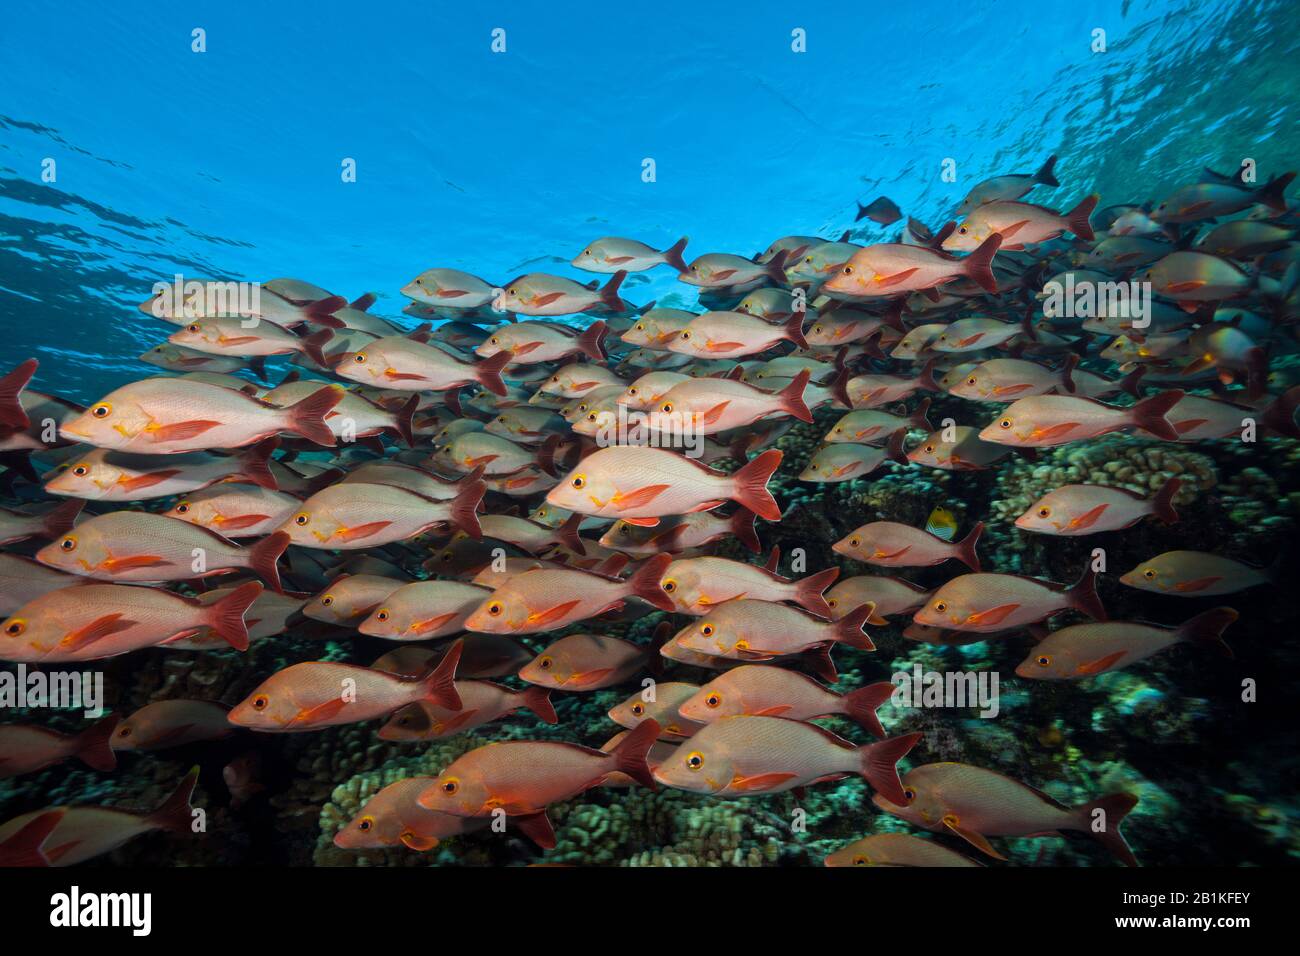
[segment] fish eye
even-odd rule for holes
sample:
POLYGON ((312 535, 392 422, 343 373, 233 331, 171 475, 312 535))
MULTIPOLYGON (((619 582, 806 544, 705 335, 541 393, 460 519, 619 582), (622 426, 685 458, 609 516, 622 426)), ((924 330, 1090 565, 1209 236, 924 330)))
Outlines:
POLYGON ((363 364, 366 360, 366 355, 362 352, 358 352, 354 357, 354 361, 359 364, 363 364))
POLYGON ((813 257, 812 256, 808 256, 804 258, 804 263, 812 263, 813 259, 813 257))
POLYGON ((358 824, 358 828, 363 832, 367 832, 373 828, 374 824, 374 819, 368 816, 361 819, 358 824))
POLYGON ((967 380, 967 385, 976 385, 977 381, 976 377, 972 375, 967 380))
POLYGON ((573 488, 578 489, 582 489, 586 484, 586 479, 584 475, 577 475, 572 478, 570 483, 573 488))
POLYGON ((175 510, 177 514, 186 514, 190 509, 190 505, 186 502, 177 503, 175 510))
POLYGON ((661 405, 661 411, 666 414, 670 414, 673 410, 673 404, 670 402, 666 402, 661 405))
POLYGON ((640 331, 644 331, 645 328, 644 323, 639 323, 635 326, 635 330, 640 331))
POLYGON ((390 619, 391 615, 390 611, 387 609, 380 609, 376 614, 376 619, 380 622, 386 622, 390 619))
POLYGON ((74 475, 79 476, 85 476, 89 471, 88 467, 83 464, 75 467, 73 470, 74 475))
POLYGON ((503 610, 503 605, 498 601, 493 601, 487 605, 487 611, 490 616, 500 616, 503 610))
POLYGON ((77 545, 77 539, 73 536, 67 536, 61 540, 59 547, 65 552, 70 552, 76 549, 77 545))
POLYGON ((861 539, 857 536, 852 536, 849 541, 849 546, 856 549, 861 546, 861 539))
POLYGON ((661 586, 664 591, 668 593, 671 593, 675 591, 677 587, 676 581, 672 579, 667 579, 662 582, 661 586))
POLYGON ((705 624, 700 627, 700 633, 706 637, 710 637, 716 632, 716 628, 710 624, 705 624))
POLYGON ((252 705, 255 710, 261 711, 266 709, 269 704, 269 698, 265 695, 257 695, 252 701, 252 705))
POLYGON ((11 619, 5 628, 5 633, 10 636, 18 636, 25 632, 26 622, 24 619, 11 619))
POLYGON ((916 799, 916 791, 911 788, 904 788, 903 792, 906 799, 909 804, 916 799))
POLYGON ((641 717, 645 712, 645 706, 639 702, 631 706, 631 712, 634 716, 641 717))
POLYGON ((935 450, 935 446, 932 444, 927 444, 924 448, 925 453, 933 453, 935 450))
POLYGON ((968 231, 966 226, 962 226, 958 230, 960 234, 965 235, 968 231))
POLYGON ((200 326, 196 323, 188 325, 186 330, 192 333, 196 333, 200 331, 200 326))
POLYGON ((107 417, 111 414, 112 408, 111 404, 107 402, 102 402, 91 408, 91 413, 95 418, 103 419, 107 417))
POLYGON ((491 344, 498 344, 498 337, 494 336, 489 339, 491 344))
POLYGON ((628 390, 628 395, 633 395, 637 394, 638 389, 634 386, 630 386, 628 390))
POLYGON ((331 606, 334 602, 334 598, 332 594, 325 594, 321 600, 322 606, 327 607, 331 606))
POLYGON ((682 331, 679 336, 683 339, 689 339, 691 334, 687 331, 682 331))
POLYGON ((842 273, 845 275, 851 275, 853 271, 851 266, 847 265, 843 267, 842 273))
POLYGON ((129 726, 124 726, 118 731, 117 736, 120 738, 126 738, 130 736, 132 732, 132 728, 129 726))
POLYGON ((449 778, 441 784, 441 789, 444 794, 453 795, 457 793, 459 789, 459 781, 455 778, 449 778))
POLYGON ((309 514, 305 512, 303 512, 296 515, 293 519, 296 525, 301 526, 307 525, 310 519, 309 514))
POLYGON ((867 857, 859 855, 854 857, 852 861, 854 866, 864 866, 868 865, 868 861, 867 857))
POLYGON ((592 413, 587 416, 587 420, 590 422, 595 422, 597 419, 597 415, 594 413, 592 413))
POLYGON ((1148 568, 1143 571, 1143 576, 1148 580, 1154 580, 1157 576, 1157 570, 1154 568, 1148 568))
POLYGON ((1012 420, 1008 418, 1004 418, 999 421, 999 427, 1005 429, 1010 429, 1012 425, 1012 420))
POLYGON ((686 757, 686 764, 688 768, 694 771, 700 770, 704 764, 704 758, 702 754, 697 751, 690 754, 686 757))
POLYGON ((554 664, 554 662, 552 658, 548 656, 544 656, 538 659, 538 666, 544 670, 548 670, 552 668, 554 664))
POLYGON ((720 695, 716 693, 710 693, 705 699, 706 706, 713 708, 720 706, 722 699, 720 695))
POLYGON ((1047 655, 1041 655, 1036 658, 1036 662, 1039 666, 1046 667, 1050 665, 1051 661, 1051 657, 1047 655))
POLYGON ((510 289, 508 293, 508 295, 512 297, 516 296, 516 290, 512 289, 510 289))
POLYGON ((1037 513, 1040 518, 1046 518, 1050 516, 1051 512, 1050 507, 1044 506, 1039 508, 1037 513))
POLYGON ((934 610, 941 613, 946 611, 948 607, 947 603, 942 601, 934 603, 934 610))

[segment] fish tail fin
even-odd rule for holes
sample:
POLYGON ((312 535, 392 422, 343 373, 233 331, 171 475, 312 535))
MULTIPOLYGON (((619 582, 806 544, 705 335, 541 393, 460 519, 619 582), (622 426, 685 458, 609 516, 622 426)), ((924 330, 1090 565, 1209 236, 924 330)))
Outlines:
POLYGON ((580 555, 586 556, 586 546, 580 536, 579 532, 585 516, 581 513, 575 512, 568 517, 556 530, 556 536, 563 545, 570 550, 580 555))
POLYGON ((0 866, 25 867, 47 867, 52 864, 43 851, 43 845, 63 818, 67 808, 58 808, 39 814, 0 845, 0 866))
POLYGON ((784 327, 785 337, 794 343, 800 349, 807 350, 809 346, 803 332, 803 324, 806 317, 806 311, 795 311, 787 321, 784 327))
POLYGON ((191 802, 199 776, 199 766, 194 766, 186 775, 177 787, 157 809, 146 818, 147 822, 157 828, 182 833, 191 831, 193 810, 191 802))
POLYGON ((1001 233, 993 233, 963 260, 965 274, 989 293, 996 293, 998 290, 996 278, 992 270, 992 262, 1002 242, 1001 233))
POLYGON ((920 402, 917 407, 907 419, 910 428, 923 430, 927 433, 934 430, 928 418, 928 411, 933 401, 928 397, 924 397, 920 402))
POLYGON ((823 595, 826 589, 836 581, 840 572, 839 567, 833 567, 796 581, 794 600, 803 608, 825 619, 832 618, 832 612, 823 595))
POLYGON ((844 694, 842 698, 845 714, 874 736, 882 740, 886 738, 887 734, 879 720, 877 713, 878 708, 891 698, 897 687, 890 681, 880 681, 844 694))
POLYGON ((665 570, 672 561, 672 556, 668 554, 659 554, 647 560, 625 581, 630 594, 643 600, 661 610, 672 612, 675 608, 673 601, 664 591, 660 584, 665 570))
POLYGON ((1240 616, 1235 609, 1224 606, 1211 609, 1194 616, 1182 624, 1178 629, 1178 636, 1181 640, 1212 649, 1224 656, 1230 658, 1234 656, 1230 648, 1223 639, 1223 632, 1240 616))
MULTIPOLYGON (((764 271, 770 279, 779 285, 784 284, 787 280, 785 269, 789 254, 789 250, 780 250, 764 267, 764 271)), ((805 343, 801 348, 807 348, 805 343)))
POLYGON ((306 307, 306 315, 310 321, 335 329, 347 327, 345 323, 333 314, 341 309, 348 306, 348 301, 342 296, 334 295, 313 303, 306 307))
POLYGON ((439 661, 436 667, 426 675, 419 679, 421 699, 457 712, 462 709, 463 704, 455 684, 455 673, 463 650, 464 638, 455 641, 439 661))
POLYGON ((613 312, 623 312, 628 310, 628 304, 618 295, 618 290, 628 274, 626 270, 619 270, 599 291, 600 302, 613 312))
POLYGON ((784 453, 776 448, 762 453, 735 472, 732 477, 733 499, 759 516, 769 521, 779 521, 781 517, 780 507, 767 488, 767 483, 779 466, 784 453))
POLYGON ((892 432, 886 444, 885 453, 886 459, 902 466, 909 466, 911 463, 904 450, 904 444, 908 428, 901 427, 892 432))
POLYGON ((349 307, 358 311, 367 311, 377 300, 377 295, 371 292, 364 293, 351 302, 349 307))
POLYGON ((755 527, 756 516, 752 510, 742 506, 730 517, 729 526, 731 531, 741 543, 753 553, 761 553, 761 544, 758 538, 755 527))
POLYGON ((236 650, 245 651, 249 645, 249 636, 245 620, 245 614, 248 609, 264 591, 260 582, 246 582, 213 604, 209 608, 210 628, 236 650))
POLYGON ((336 440, 325 420, 326 416, 344 397, 344 389, 335 385, 327 385, 286 409, 289 429, 316 444, 328 447, 336 446, 336 440))
POLYGON ((830 389, 835 399, 842 407, 852 410, 854 406, 847 387, 850 379, 850 374, 847 367, 841 367, 832 381, 830 389))
POLYGON ((1145 376, 1147 370, 1145 365, 1139 365, 1121 379, 1117 384, 1120 389, 1137 399, 1141 399, 1141 390, 1140 385, 1141 381, 1145 376))
POLYGON ((866 602, 847 614, 834 625, 836 640, 862 651, 875 651, 875 645, 863 629, 875 616, 876 602, 866 602))
POLYGON ((1096 621, 1108 621, 1108 615, 1100 600, 1096 587, 1096 581, 1097 573, 1090 562, 1078 581, 1066 590, 1071 606, 1096 621))
POLYGON ((45 515, 43 523, 44 534, 51 538, 61 537, 73 529, 76 521, 85 505, 85 501, 81 499, 71 499, 60 504, 45 515))
POLYGON ((17 430, 25 430, 30 424, 29 417, 21 406, 20 395, 33 376, 39 364, 36 359, 27 359, 0 379, 0 425, 17 430))
POLYGON ((1069 231, 1084 241, 1091 242, 1095 237, 1090 220, 1090 218, 1100 199, 1099 194, 1093 193, 1086 197, 1064 215, 1069 231))
POLYGON ((116 757, 111 745, 113 735, 121 716, 114 714, 109 714, 84 731, 78 738, 75 756, 92 769, 103 771, 110 771, 116 768, 116 757))
POLYGON ((651 773, 647 758, 648 753, 660 734, 660 725, 653 719, 647 719, 632 730, 610 751, 610 756, 615 759, 616 769, 626 774, 639 783, 653 790, 658 788, 651 773))
POLYGON ((904 309, 905 300, 901 297, 891 302, 880 315, 881 322, 890 328, 902 333, 906 333, 907 329, 902 317, 904 309))
POLYGON ((1184 396, 1184 391, 1177 389, 1155 395, 1137 402, 1130 410, 1133 425, 1151 433, 1166 441, 1176 441, 1179 437, 1178 432, 1165 416, 1184 396))
POLYGON ((1285 190, 1296 177, 1296 172, 1288 172, 1282 176, 1275 178, 1257 191, 1255 195, 1256 201, 1266 205, 1278 212, 1286 212, 1287 206, 1284 194, 1285 190))
POLYGON ((1300 438, 1300 428, 1296 428, 1295 415, 1296 409, 1300 402, 1300 385, 1292 387, 1268 405, 1261 418, 1262 423, 1271 430, 1290 438, 1300 438))
POLYGON ((937 365, 937 358, 930 358, 923 366, 916 378, 917 387, 921 389, 938 393, 943 391, 943 389, 934 377, 934 371, 937 365))
POLYGON ((556 725, 559 721, 558 716, 550 699, 550 689, 536 685, 532 685, 523 691, 520 700, 522 705, 544 722, 551 725, 556 725))
POLYGON ((1138 796, 1122 792, 1105 796, 1090 802, 1081 808, 1080 828, 1094 836, 1111 854, 1127 866, 1134 867, 1140 865, 1122 834, 1120 828, 1121 822, 1138 803, 1138 796))
POLYGON ((1034 176, 1035 183, 1054 187, 1061 185, 1054 175, 1054 167, 1057 160, 1057 156, 1052 154, 1034 176))
POLYGON ((394 425, 403 442, 410 448, 415 447, 414 422, 414 416, 418 409, 420 399, 418 393, 413 393, 403 405, 403 406, 394 413, 394 425))
POLYGON ((286 532, 279 531, 251 545, 248 550, 248 567, 278 593, 283 593, 277 562, 290 543, 290 535, 286 532))
POLYGON ((480 479, 467 484, 459 490, 449 506, 449 516, 452 524, 463 530, 475 540, 482 540, 482 529, 477 515, 487 489, 486 483, 480 479))
POLYGON ((271 436, 250 447, 240 455, 240 477, 260 487, 274 492, 279 490, 277 480, 270 469, 270 464, 273 453, 279 447, 280 441, 279 436, 271 436))
POLYGON ((956 544, 956 558, 966 565, 975 573, 981 573, 980 562, 975 548, 984 529, 984 522, 978 522, 971 530, 968 535, 956 544))
POLYGON ((324 346, 333 338, 333 331, 329 328, 324 328, 300 340, 303 350, 312 361, 322 368, 329 368, 328 361, 323 351, 324 346))
POLYGON ((500 374, 513 358, 513 352, 507 350, 498 352, 487 358, 474 364, 473 369, 474 378, 485 388, 499 396, 503 396, 508 392, 500 374))
POLYGON ((1161 521, 1166 524, 1171 524, 1179 521, 1179 516, 1173 506, 1173 500, 1183 484, 1177 477, 1170 477, 1165 482, 1152 498, 1151 506, 1153 514, 1161 521))
POLYGON ((860 772, 880 795, 891 802, 901 806, 907 803, 897 769, 897 762, 911 751, 924 735, 919 731, 861 746, 857 749, 861 758, 860 772))
POLYGON ((603 342, 608 330, 608 325, 602 320, 597 320, 576 339, 575 343, 583 353, 596 362, 605 362, 607 355, 603 342))
POLYGON ((811 371, 805 368, 800 371, 788 386, 778 391, 778 396, 782 409, 794 417, 809 424, 813 421, 813 417, 804 400, 803 395, 811 376, 811 371))
POLYGON ((684 236, 668 248, 664 250, 662 254, 664 258, 664 262, 680 273, 687 272, 687 266, 682 255, 688 242, 689 237, 684 236))
POLYGON ((826 644, 806 651, 800 658, 809 671, 826 683, 836 683, 839 678, 831 652, 832 644, 826 644))

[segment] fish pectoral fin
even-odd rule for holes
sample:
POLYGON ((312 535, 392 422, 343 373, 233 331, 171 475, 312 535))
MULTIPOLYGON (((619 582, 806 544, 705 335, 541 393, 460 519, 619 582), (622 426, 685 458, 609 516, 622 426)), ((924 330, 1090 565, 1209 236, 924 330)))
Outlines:
POLYGON ((156 485, 181 473, 180 469, 169 469, 140 475, 130 478, 123 478, 118 481, 118 486, 129 493, 156 485))
POLYGON ((516 357, 526 354, 535 350, 540 347, 543 343, 539 341, 532 341, 515 346, 512 350, 516 357))
POLYGON ((919 270, 912 268, 904 271, 884 276, 880 275, 876 276, 874 280, 875 284, 881 287, 889 287, 903 282, 919 270))
POLYGON ((1204 590, 1223 579, 1219 576, 1208 576, 1183 582, 1176 585, 1175 589, 1181 593, 1193 593, 1204 590))
POLYGON ((399 838, 403 845, 412 850, 420 852, 425 852, 439 846, 439 841, 434 837, 416 834, 408 830, 401 833, 399 838))
POLYGON ((342 697, 335 697, 313 707, 300 709, 293 722, 300 724, 313 724, 331 719, 342 711, 346 704, 342 697))
POLYGON ((1036 440, 1049 440, 1057 438, 1067 434, 1078 427, 1080 423, 1074 422, 1064 422, 1043 428, 1035 429, 1032 437, 1036 440))
POLYGON ((134 555, 126 557, 110 557, 101 562, 99 567, 112 574, 137 569, 166 566, 167 562, 160 555, 134 555))
POLYGON ((160 425, 153 423, 146 428, 154 442, 179 441, 195 437, 221 424, 220 422, 209 420, 193 420, 167 425, 160 425))
POLYGON ((1099 520, 1101 516, 1108 508, 1108 504, 1103 503, 1097 506, 1085 513, 1070 521, 1070 527, 1077 529, 1083 529, 1091 527, 1099 520))
POLYGON ((264 521, 270 520, 271 515, 261 514, 250 514, 226 518, 221 516, 213 520, 222 529, 236 530, 253 526, 264 521))
POLYGON ((720 418, 730 403, 729 401, 723 401, 704 412, 702 418, 703 422, 710 425, 716 423, 720 418))
POLYGON ((612 672, 612 668, 602 668, 573 674, 565 683, 566 687, 574 686, 578 687, 585 686, 597 683, 612 672))
POLYGON ((1012 603, 998 606, 985 611, 971 614, 966 620, 967 624, 979 626, 993 626, 999 624, 1022 606, 1017 603, 1012 603))
POLYGON ((736 775, 730 783, 728 789, 741 792, 760 792, 770 790, 792 779, 796 778, 798 774, 787 772, 771 772, 767 773, 747 776, 736 775))
POLYGON ((790 705, 773 705, 753 712, 752 716, 763 716, 776 717, 781 716, 792 709, 790 705))
POLYGON ((375 535, 390 525, 392 521, 377 521, 340 530, 335 534, 339 539, 350 542, 375 535))
POLYGON ((1081 663, 1076 667, 1076 673, 1082 675, 1090 675, 1100 673, 1108 669, 1126 655, 1127 651, 1121 650, 1094 660, 1081 663))
POLYGON ((742 347, 744 343, 732 341, 720 342, 710 340, 706 343, 705 350, 711 352, 729 352, 742 347))
POLYGON ((610 500, 620 510, 624 509, 642 507, 649 504, 670 487, 666 484, 655 484, 644 486, 628 493, 618 493, 610 500))
POLYGON ((543 306, 549 304, 562 297, 563 293, 559 292, 553 292, 535 296, 530 304, 536 306, 543 306))
POLYGON ((112 613, 98 618, 83 627, 64 636, 60 643, 61 647, 68 650, 80 649, 100 639, 136 626, 136 621, 124 618, 121 613, 112 613))
POLYGON ((435 631, 443 626, 456 617, 458 612, 454 611, 422 620, 415 623, 410 626, 409 630, 414 633, 419 634, 424 634, 435 631))
POLYGON ((985 854, 998 860, 1005 861, 1005 857, 993 848, 986 838, 980 833, 961 827, 956 817, 950 815, 944 817, 942 822, 946 829, 965 840, 985 854))
POLYGON ((576 599, 571 601, 561 603, 553 606, 544 611, 532 613, 528 617, 528 624, 548 625, 560 620, 574 608, 579 605, 580 601, 576 599))
POLYGON ((1169 284, 1165 291, 1169 293, 1180 293, 1192 291, 1202 288, 1206 284, 1204 280, 1197 279, 1195 280, 1188 280, 1169 284))
POLYGON ((1028 224, 1029 220, 1022 220, 996 230, 1005 240, 1011 237, 1021 229, 1028 224))

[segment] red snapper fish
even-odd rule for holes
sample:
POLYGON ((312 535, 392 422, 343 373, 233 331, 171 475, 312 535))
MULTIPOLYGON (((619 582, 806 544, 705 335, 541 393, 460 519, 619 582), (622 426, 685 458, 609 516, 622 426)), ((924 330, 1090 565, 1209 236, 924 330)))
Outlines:
POLYGON ((354 850, 395 848, 399 846, 418 852, 425 852, 438 846, 442 840, 480 829, 488 825, 488 820, 461 817, 419 807, 417 796, 434 783, 435 777, 417 777, 401 779, 385 787, 369 799, 355 816, 334 835, 333 843, 341 849, 354 850))
POLYGON ((324 419, 343 397, 336 386, 326 385, 298 403, 282 409, 236 390, 188 379, 156 377, 126 385, 91 405, 86 411, 59 427, 62 435, 100 447, 152 455, 169 455, 183 452, 239 448, 283 432, 296 434, 320 445, 334 447, 335 438, 324 419))
POLYGON ((1096 573, 1090 566, 1075 585, 1068 587, 1045 581, 1011 574, 977 573, 960 575, 941 586, 914 616, 915 623, 940 628, 983 633, 1002 631, 1034 624, 1065 610, 1076 610, 1098 621, 1105 621, 1107 616, 1095 589, 1096 573))
POLYGON ((936 565, 951 559, 961 561, 977 573, 980 569, 976 546, 984 527, 982 522, 975 525, 964 539, 954 542, 946 540, 926 530, 896 522, 878 521, 863 525, 832 546, 832 551, 850 558, 885 567, 923 567, 936 565))
POLYGON ((120 717, 110 714, 79 733, 65 734, 39 726, 27 724, 0 724, 0 780, 35 772, 73 758, 96 770, 111 771, 116 767, 116 759, 110 743, 120 717))
POLYGON ((979 438, 984 441, 1020 447, 1050 447, 1099 437, 1112 432, 1130 428, 1141 429, 1167 441, 1178 441, 1178 433, 1165 416, 1185 395, 1179 389, 1148 397, 1131 406, 1110 405, 1094 399, 1071 395, 1037 395, 1015 401, 993 422, 980 431, 979 438))
POLYGON ((1171 502, 1181 487, 1181 480, 1170 477, 1150 499, 1121 488, 1086 484, 1066 485, 1047 493, 1016 519, 1015 525, 1024 530, 1060 536, 1079 536, 1129 528, 1148 516, 1154 516, 1168 525, 1180 520, 1171 502))
POLYGON ((511 353, 503 351, 479 362, 467 362, 440 348, 403 336, 392 336, 369 341, 356 351, 344 353, 332 369, 338 376, 363 384, 404 391, 447 391, 477 383, 497 395, 506 395, 506 387, 499 374, 512 359, 511 353))
POLYGON ((942 248, 953 251, 976 249, 994 237, 999 237, 1005 251, 1019 251, 1028 246, 1048 241, 1069 232, 1088 242, 1095 238, 1089 219, 1100 198, 1097 194, 1091 194, 1066 213, 1058 213, 1045 207, 1018 201, 995 201, 979 206, 943 241, 942 248))
POLYGON ((904 800, 896 765, 924 735, 918 732, 859 746, 811 723, 766 716, 737 716, 723 718, 702 728, 653 771, 656 781, 677 789, 717 796, 755 795, 785 792, 800 787, 861 774, 880 795, 904 800))
POLYGON ((621 519, 635 525, 656 526, 661 517, 711 510, 731 499, 768 521, 780 520, 780 510, 766 484, 781 462, 782 452, 774 449, 763 453, 732 474, 712 470, 681 454, 660 448, 625 445, 602 448, 592 453, 547 494, 547 503, 583 514, 621 519))
POLYGON ((626 312, 629 306, 619 297, 618 291, 627 274, 627 270, 618 270, 604 287, 595 288, 595 282, 589 287, 569 279, 543 273, 530 273, 513 280, 505 286, 492 302, 493 309, 535 316, 556 316, 574 314, 600 308, 613 312, 626 312))
POLYGON ((591 272, 609 274, 620 271, 637 272, 649 270, 664 263, 680 273, 687 270, 682 254, 688 242, 688 237, 683 237, 666 249, 658 251, 643 243, 630 239, 615 237, 603 237, 589 244, 571 263, 574 267, 591 272))
POLYGON ((947 282, 960 278, 970 278, 991 294, 998 291, 991 264, 1002 242, 1001 236, 992 235, 964 259, 927 247, 893 243, 874 244, 858 251, 822 287, 823 291, 856 297, 891 296, 934 289, 947 282))
POLYGON ((341 483, 327 487, 308 498, 293 516, 281 525, 278 533, 287 535, 294 545, 322 549, 359 549, 379 546, 411 538, 430 528, 451 523, 475 538, 482 536, 476 512, 487 488, 482 481, 468 483, 452 501, 436 501, 395 486, 363 483, 341 483))

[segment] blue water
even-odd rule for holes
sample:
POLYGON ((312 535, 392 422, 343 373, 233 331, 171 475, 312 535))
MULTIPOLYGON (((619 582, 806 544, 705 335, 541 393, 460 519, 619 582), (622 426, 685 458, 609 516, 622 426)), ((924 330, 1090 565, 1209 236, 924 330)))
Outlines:
MULTIPOLYGON (((856 203, 883 194, 935 227, 975 181, 1000 172, 1032 172, 1053 151, 1062 188, 1034 199, 1063 206, 1096 189, 1105 205, 1153 198, 1195 178, 1204 163, 1227 169, 1253 157, 1264 176, 1300 155, 1296 84, 1300 7, 1293 3, 1027 2, 872 4, 589 4, 63 3, 9 0, 0 34, 0 322, 10 357, 40 357, 37 385, 85 401, 151 369, 133 360, 165 331, 133 310, 155 280, 175 274, 258 280, 295 275, 352 297, 373 289, 382 315, 400 313, 400 286, 426 267, 457 266, 500 284, 529 269, 580 276, 566 264, 591 238, 615 233, 662 245, 689 234, 689 254, 723 250, 751 255, 785 233, 836 235, 853 224, 856 203), (490 52, 492 29, 506 30, 506 53, 490 52), (206 30, 207 52, 191 52, 192 29, 206 30), (357 182, 342 182, 342 159, 356 159, 357 182), (957 161, 956 183, 939 178, 945 157, 957 161), (806 30, 807 53, 790 50, 795 28, 806 30), (1107 52, 1091 51, 1095 28, 1107 30, 1107 52), (642 182, 643 159, 655 160, 657 181, 642 182), (41 181, 46 158, 57 163, 57 181, 41 181)), ((629 299, 694 302, 693 293, 663 269, 628 279, 629 299)), ((871 227, 857 233, 875 239, 896 231, 871 227)))

